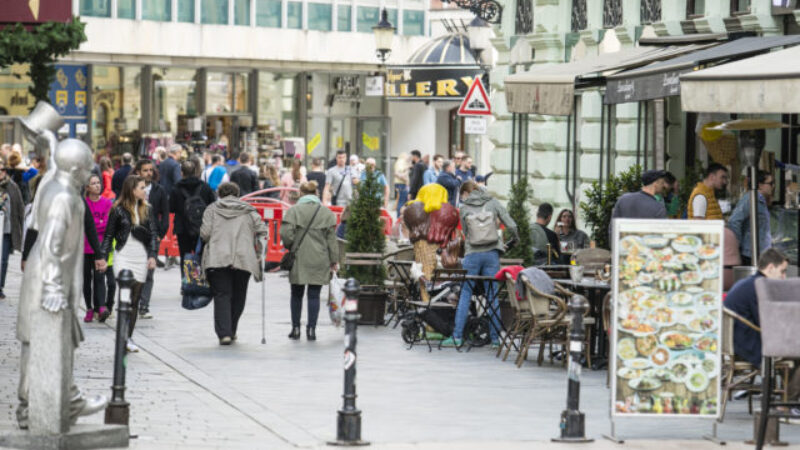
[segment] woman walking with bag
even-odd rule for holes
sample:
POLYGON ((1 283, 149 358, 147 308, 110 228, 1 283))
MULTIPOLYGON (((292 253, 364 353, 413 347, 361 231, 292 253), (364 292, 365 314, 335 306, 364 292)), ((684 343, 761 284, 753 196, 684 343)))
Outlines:
MULTIPOLYGON (((107 254, 114 251, 113 271, 117 280, 121 271, 126 269, 131 271, 135 280, 131 289, 131 311, 138 312, 141 290, 146 280, 148 270, 155 268, 158 248, 158 232, 152 211, 146 200, 145 181, 140 176, 130 175, 124 181, 120 194, 111 210, 102 245, 103 253, 107 254)), ((128 352, 137 352, 138 348, 131 339, 138 314, 130 314, 130 319, 127 348, 128 352)))
POLYGON ((320 293, 322 286, 330 282, 330 272, 337 269, 338 251, 335 233, 336 219, 334 215, 328 208, 323 206, 317 194, 317 183, 312 181, 304 183, 300 186, 300 200, 284 214, 280 230, 281 238, 285 247, 293 253, 295 258, 289 273, 289 280, 291 284, 291 309, 292 329, 288 337, 294 340, 299 339, 303 296, 308 285, 308 306, 306 335, 308 340, 316 340, 315 330, 320 307, 320 293))
POLYGON ((256 281, 261 281, 263 276, 261 256, 262 240, 268 233, 268 229, 254 207, 246 202, 239 200, 239 187, 234 183, 227 182, 220 185, 218 189, 219 199, 205 210, 199 236, 205 244, 202 254, 202 267, 209 283, 214 300, 214 313, 215 329, 220 345, 229 345, 236 340, 238 323, 245 306, 248 285, 251 273, 256 281))

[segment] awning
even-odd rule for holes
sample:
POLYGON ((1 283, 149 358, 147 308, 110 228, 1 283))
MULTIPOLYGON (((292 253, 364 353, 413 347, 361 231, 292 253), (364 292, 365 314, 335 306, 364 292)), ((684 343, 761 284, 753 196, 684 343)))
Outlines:
POLYGON ((787 49, 753 57, 746 59, 683 75, 680 78, 682 94, 681 98, 683 111, 698 112, 757 113, 800 113, 800 46, 787 49))
POLYGON ((709 47, 667 60, 654 63, 637 69, 621 72, 607 77, 607 85, 605 103, 610 104, 633 102, 680 95, 680 87, 679 78, 681 74, 694 70, 699 66, 714 62, 735 58, 742 58, 758 54, 773 48, 796 44, 800 43, 800 36, 747 37, 709 47))
POLYGON ((615 52, 588 57, 571 63, 535 66, 527 72, 511 75, 505 78, 505 91, 508 110, 513 113, 528 113, 554 115, 570 115, 573 107, 576 84, 589 84, 603 79, 604 74, 628 68, 637 67, 656 61, 668 58, 704 47, 695 45, 656 47, 634 47, 615 52))

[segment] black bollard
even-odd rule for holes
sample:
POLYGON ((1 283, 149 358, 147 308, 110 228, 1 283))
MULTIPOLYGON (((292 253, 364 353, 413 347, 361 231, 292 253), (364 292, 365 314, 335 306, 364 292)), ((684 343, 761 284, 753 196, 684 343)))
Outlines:
POLYGON ((345 322, 344 382, 343 407, 338 411, 337 422, 337 440, 328 444, 342 446, 360 446, 369 445, 369 443, 361 440, 361 411, 356 408, 356 364, 357 322, 360 317, 358 313, 358 296, 360 289, 358 282, 350 277, 344 285, 345 299, 344 304, 345 314, 344 318, 345 322))
POLYGON ((581 360, 582 349, 585 336, 583 321, 583 316, 588 308, 588 301, 583 296, 575 295, 569 301, 569 309, 572 321, 571 325, 569 349, 570 360, 568 374, 567 409, 562 412, 560 424, 561 437, 551 439, 556 442, 563 442, 584 443, 593 442, 593 439, 587 439, 585 435, 585 415, 579 411, 581 360))
POLYGON ((112 397, 105 411, 105 424, 129 425, 129 404, 124 398, 126 370, 126 345, 128 337, 128 328, 131 311, 131 288, 135 280, 130 270, 123 269, 117 278, 117 282, 119 287, 115 349, 112 397))

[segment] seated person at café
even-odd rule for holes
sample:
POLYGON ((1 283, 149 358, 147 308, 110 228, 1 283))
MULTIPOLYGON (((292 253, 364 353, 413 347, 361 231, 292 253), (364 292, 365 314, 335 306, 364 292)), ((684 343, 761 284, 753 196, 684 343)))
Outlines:
POLYGON ((589 237, 585 232, 576 228, 575 219, 572 211, 568 209, 563 209, 558 215, 554 229, 558 236, 562 252, 568 249, 577 250, 589 247, 589 237))
POLYGON ((553 213, 553 206, 548 203, 543 203, 538 207, 536 221, 531 227, 531 239, 534 255, 534 265, 541 265, 548 264, 548 250, 547 245, 550 244, 551 253, 551 257, 550 261, 556 264, 561 257, 561 249, 558 236, 555 232, 549 229, 548 226, 551 221, 553 213))
MULTIPOLYGON (((770 248, 763 252, 758 261, 758 273, 737 282, 728 293, 724 302, 724 306, 756 325, 760 327, 758 301, 754 282, 761 277, 772 279, 785 279, 788 265, 788 258, 776 249, 770 248)), ((743 359, 760 369, 762 361, 762 346, 760 332, 753 329, 738 320, 734 320, 734 352, 736 356, 743 359)), ((788 384, 788 396, 790 400, 797 399, 800 394, 800 361, 795 361, 795 366, 788 384)))

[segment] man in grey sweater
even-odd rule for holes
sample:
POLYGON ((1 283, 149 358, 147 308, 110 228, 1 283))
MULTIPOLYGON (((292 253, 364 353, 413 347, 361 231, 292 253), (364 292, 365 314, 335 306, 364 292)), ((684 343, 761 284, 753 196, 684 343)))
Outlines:
POLYGON ((660 194, 665 190, 666 171, 660 170, 648 170, 641 174, 642 183, 642 187, 640 191, 623 194, 617 201, 613 209, 611 218, 612 222, 609 228, 609 244, 613 239, 613 221, 617 218, 665 219, 668 218, 664 204, 655 198, 655 194, 660 194))

